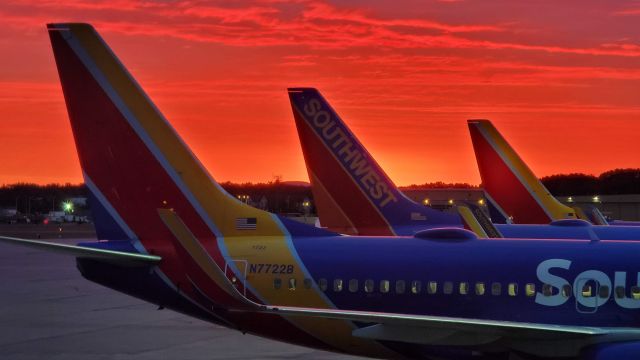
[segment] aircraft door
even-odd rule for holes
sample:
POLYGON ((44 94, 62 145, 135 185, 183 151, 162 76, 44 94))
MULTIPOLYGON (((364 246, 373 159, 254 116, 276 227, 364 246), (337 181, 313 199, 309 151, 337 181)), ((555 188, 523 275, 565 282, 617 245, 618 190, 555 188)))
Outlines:
POLYGON ((246 297, 246 283, 248 267, 248 260, 234 260, 227 261, 225 265, 225 275, 238 290, 246 297))
POLYGON ((575 303, 576 309, 579 313, 589 314, 597 312, 599 306, 603 304, 606 299, 601 299, 601 291, 606 290, 608 293, 608 288, 602 288, 600 282, 595 279, 587 277, 577 279, 574 283, 574 289, 573 289, 576 301, 575 303))

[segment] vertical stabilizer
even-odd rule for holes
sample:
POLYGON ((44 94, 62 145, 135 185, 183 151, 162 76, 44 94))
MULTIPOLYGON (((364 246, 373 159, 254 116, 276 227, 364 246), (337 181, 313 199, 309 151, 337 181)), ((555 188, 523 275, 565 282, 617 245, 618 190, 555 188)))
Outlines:
POLYGON ((410 229, 451 226, 462 226, 458 215, 444 213, 416 203, 406 197, 400 191, 329 104, 315 88, 291 88, 289 94, 292 108, 321 224, 333 230, 351 234, 372 235, 412 234, 410 229))
POLYGON ((498 208, 502 210, 514 223, 527 224, 546 224, 555 220, 576 218, 573 209, 562 204, 556 199, 549 192, 497 130, 488 120, 467 120, 484 189, 498 208))

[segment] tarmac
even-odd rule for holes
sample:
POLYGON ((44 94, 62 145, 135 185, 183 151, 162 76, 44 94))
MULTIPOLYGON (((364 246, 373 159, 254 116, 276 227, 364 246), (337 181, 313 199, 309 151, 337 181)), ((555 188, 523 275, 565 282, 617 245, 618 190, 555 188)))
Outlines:
MULTIPOLYGON (((159 310, 153 305, 85 280, 76 269, 73 257, 12 245, 0 243, 0 359, 24 360, 39 359, 92 360, 115 359, 119 360, 204 359, 273 359, 356 360, 360 358, 314 350, 252 336, 195 319, 167 310, 159 310)), ((1 225, 0 231, 2 235, 36 238, 39 233, 43 239, 53 237, 55 241, 72 244, 78 241, 64 237, 80 237, 93 234, 83 226, 64 226, 62 232, 55 226, 33 228, 37 226, 1 225)))

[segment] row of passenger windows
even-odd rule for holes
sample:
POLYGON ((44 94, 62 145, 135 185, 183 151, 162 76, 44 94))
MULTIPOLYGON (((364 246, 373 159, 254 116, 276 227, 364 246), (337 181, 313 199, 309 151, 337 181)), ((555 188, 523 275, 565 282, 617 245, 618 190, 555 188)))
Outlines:
MULTIPOLYGON (((503 294, 503 283, 495 282, 488 284, 477 282, 473 284, 466 282, 458 282, 454 287, 454 282, 448 281, 441 283, 434 281, 429 281, 424 286, 426 294, 437 294, 441 284, 443 294, 453 294, 454 290, 461 295, 475 294, 480 296, 489 293, 495 297, 503 294)), ((398 280, 393 283, 395 294, 403 294, 407 292, 414 294, 419 294, 423 292, 423 283, 417 280, 409 282, 398 280)), ((392 282, 388 280, 381 280, 377 283, 371 279, 363 281, 362 289, 366 293, 372 293, 377 291, 388 294, 391 290, 392 282)), ((357 279, 352 279, 347 282, 340 279, 333 279, 332 286, 332 292, 341 292, 346 289, 353 294, 361 290, 361 282, 357 279)), ((602 285, 597 288, 597 295, 595 287, 587 282, 582 289, 582 297, 597 297, 605 299, 610 297, 610 286, 602 285)), ((510 296, 517 296, 519 292, 519 287, 517 283, 507 283, 505 292, 510 296)), ((543 284, 541 290, 544 296, 557 295, 558 291, 552 286, 548 284, 543 284)), ((524 294, 529 297, 536 296, 536 285, 528 282, 524 287, 524 294)), ((318 287, 324 292, 329 291, 329 283, 327 279, 322 278, 318 280, 318 287)), ((572 295, 572 285, 565 285, 560 290, 561 295, 567 298, 572 295)), ((616 286, 615 291, 616 298, 626 298, 626 291, 624 286, 616 286)), ((631 289, 631 295, 633 299, 640 300, 640 287, 634 285, 631 289)), ((288 290, 297 290, 297 279, 289 277, 287 284, 288 290)), ((274 289, 281 289, 283 284, 281 278, 274 278, 274 289)), ((310 289, 313 285, 311 279, 304 279, 302 284, 305 289, 310 289)))

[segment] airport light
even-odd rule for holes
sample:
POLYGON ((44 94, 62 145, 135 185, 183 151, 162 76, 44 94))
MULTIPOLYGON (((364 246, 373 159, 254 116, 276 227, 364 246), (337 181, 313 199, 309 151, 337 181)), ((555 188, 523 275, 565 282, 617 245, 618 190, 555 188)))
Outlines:
POLYGON ((485 203, 484 199, 479 199, 478 201, 478 205, 483 206, 485 203))
POLYGON ((567 202, 569 203, 573 203, 573 199, 571 196, 567 198, 567 202))
POLYGON ((74 209, 74 206, 72 202, 70 201, 66 201, 62 203, 62 208, 64 212, 69 213, 73 213, 74 209))
POLYGON ((600 201, 600 199, 598 195, 597 195, 592 198, 592 199, 594 203, 599 203, 600 201))
POLYGON ((430 204, 430 200, 429 198, 425 198, 423 201, 423 203, 425 206, 429 206, 430 204))
POLYGON ((310 202, 308 201, 304 201, 302 204, 302 206, 306 208, 310 206, 310 202))
POLYGON ((449 199, 448 202, 449 205, 453 205, 454 204, 454 200, 453 199, 449 199))

